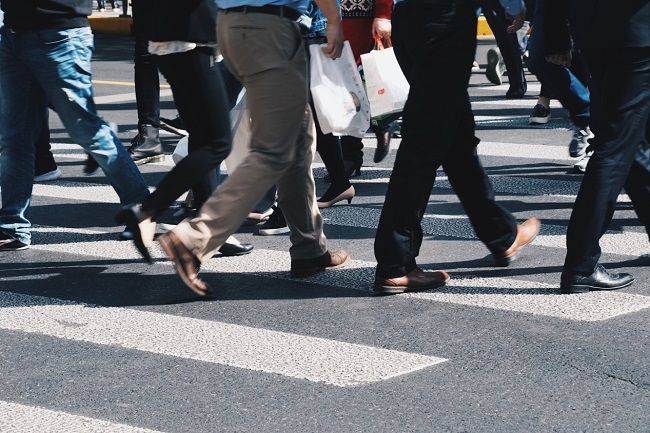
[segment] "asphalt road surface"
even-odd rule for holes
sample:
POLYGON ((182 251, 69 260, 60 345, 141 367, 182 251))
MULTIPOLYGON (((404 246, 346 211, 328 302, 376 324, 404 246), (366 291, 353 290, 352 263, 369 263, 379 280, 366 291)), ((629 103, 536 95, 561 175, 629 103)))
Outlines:
MULTIPOLYGON (((506 85, 494 86, 484 76, 486 50, 495 43, 490 39, 480 41, 477 58, 483 69, 474 72, 470 87, 482 157, 500 201, 521 221, 534 215, 543 221, 540 235, 509 268, 495 268, 486 248, 478 241, 443 172, 439 172, 423 222, 425 237, 418 263, 426 270, 446 269, 453 278, 445 288, 415 294, 378 297, 371 292, 374 271, 373 238, 399 140, 395 138, 389 157, 380 164, 371 163, 376 141, 370 135, 364 140, 366 157, 361 176, 352 179, 357 194, 351 203, 323 210, 330 247, 349 249, 352 259, 348 267, 301 280, 289 279, 289 235, 257 236, 255 227, 241 227, 236 237, 256 246, 250 255, 235 258, 215 257, 204 266, 201 276, 215 288, 214 300, 202 301, 184 286, 157 245, 153 246, 154 265, 144 263, 130 242, 120 242, 113 218, 119 207, 117 197, 103 175, 83 176, 84 152, 69 139, 54 112, 51 117, 53 151, 63 175, 58 181, 35 184, 29 215, 34 225, 31 249, 0 255, 0 432, 646 432, 650 432, 650 246, 626 195, 622 195, 611 226, 602 241, 602 262, 609 270, 632 272, 638 280, 623 291, 560 295, 559 278, 564 257, 566 225, 581 180, 566 149, 572 135, 567 114, 554 100, 549 124, 531 127, 527 121, 540 85, 531 75, 525 100, 505 100, 506 85)), ((119 135, 126 145, 135 134, 137 121, 133 81, 133 42, 129 37, 97 35, 93 67, 97 107, 104 118, 119 124, 119 135)), ((173 165, 169 155, 164 162, 140 166, 151 188, 173 165)), ((313 164, 318 196, 326 190, 323 165, 318 158, 313 164)), ((176 115, 170 91, 163 83, 163 117, 176 115)), ((170 156, 179 137, 166 133, 161 137, 170 156)))

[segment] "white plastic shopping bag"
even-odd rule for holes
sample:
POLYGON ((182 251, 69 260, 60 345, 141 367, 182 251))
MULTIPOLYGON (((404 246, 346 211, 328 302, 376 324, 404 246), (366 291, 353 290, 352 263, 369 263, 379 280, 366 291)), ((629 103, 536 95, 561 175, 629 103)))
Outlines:
POLYGON ((322 49, 325 45, 310 45, 310 74, 311 80, 310 87, 318 121, 323 132, 341 136, 345 135, 363 138, 369 127, 370 117, 370 110, 367 97, 348 41, 345 41, 342 56, 337 59, 330 59, 325 56, 322 49))
MULTIPOLYGON (((224 161, 228 173, 232 173, 243 160, 250 151, 251 129, 250 127, 251 123, 249 112, 246 105, 245 90, 243 89, 238 98, 238 103, 230 110, 230 118, 232 135, 233 139, 231 152, 224 161)), ((188 154, 188 137, 186 136, 179 141, 173 153, 172 158, 175 164, 176 164, 188 154)))
POLYGON ((251 132, 251 118, 246 104, 245 89, 242 89, 237 103, 230 112, 231 127, 232 133, 232 148, 230 153, 224 163, 229 174, 232 174, 235 170, 250 152, 251 132))
POLYGON ((385 48, 380 40, 376 40, 375 49, 366 54, 362 54, 361 58, 370 108, 371 116, 374 117, 389 114, 402 112, 408 96, 409 90, 409 85, 397 61, 392 47, 385 48))

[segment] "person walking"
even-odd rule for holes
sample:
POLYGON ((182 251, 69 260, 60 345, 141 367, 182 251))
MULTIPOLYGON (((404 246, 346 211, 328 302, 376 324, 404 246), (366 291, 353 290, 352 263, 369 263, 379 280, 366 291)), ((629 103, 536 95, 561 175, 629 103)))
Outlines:
MULTIPOLYGON (((474 134, 475 126, 467 89, 475 53, 477 17, 471 0, 405 0, 397 4, 393 12, 393 46, 398 61, 410 85, 410 93, 403 112, 402 139, 396 158, 375 238, 374 249, 378 264, 374 284, 375 291, 380 294, 392 294, 429 289, 445 285, 451 279, 446 271, 424 272, 416 263, 423 237, 421 222, 426 209, 438 168, 442 165, 454 191, 458 196, 479 238, 488 248, 499 266, 508 266, 523 247, 532 241, 539 231, 540 221, 532 217, 518 226, 512 214, 496 203, 492 186, 477 155, 478 138, 474 134), (446 104, 430 104, 434 100, 443 100, 446 104)), ((509 6, 514 19, 510 31, 517 31, 523 21, 523 2, 509 6)))
MULTIPOLYGON (((585 154, 589 138, 593 137, 589 128, 590 116, 590 97, 588 88, 589 82, 584 82, 565 65, 555 65, 546 61, 545 32, 554 30, 545 26, 543 14, 539 12, 545 8, 545 0, 537 0, 536 9, 533 15, 532 30, 529 47, 529 56, 527 62, 528 68, 538 78, 544 89, 558 99, 563 106, 569 113, 573 126, 573 135, 568 147, 570 157, 581 157, 585 154)), ((541 104, 543 108, 535 107, 538 112, 550 113, 547 99, 547 105, 541 104)))
MULTIPOLYGON (((159 237, 159 243, 174 265, 183 282, 200 296, 209 296, 213 289, 198 276, 201 263, 211 257, 231 234, 238 228, 258 201, 274 183, 277 187, 278 203, 282 209, 290 230, 291 276, 297 278, 309 276, 321 271, 340 268, 347 263, 349 256, 344 250, 331 251, 327 249, 322 218, 316 203, 312 166, 314 147, 313 119, 308 103, 308 78, 305 48, 297 20, 307 9, 310 0, 264 2, 249 0, 217 0, 218 12, 217 40, 226 65, 245 87, 248 107, 252 121, 250 152, 238 167, 220 186, 200 210, 196 218, 183 221, 173 230, 159 237)), ((339 9, 336 0, 316 0, 328 21, 326 55, 332 58, 340 58, 343 42, 339 9)))
POLYGON ((135 41, 134 52, 134 75, 136 98, 136 105, 138 117, 138 132, 132 140, 128 150, 137 165, 156 162, 163 160, 165 156, 159 136, 160 122, 160 93, 159 70, 153 56, 148 49, 148 34, 152 26, 156 24, 154 17, 159 2, 151 0, 132 0, 133 32, 135 41))
POLYGON ((180 5, 175 0, 160 0, 152 14, 152 26, 145 37, 150 38, 149 49, 162 73, 170 84, 178 111, 188 131, 188 152, 158 184, 156 190, 140 204, 123 209, 117 216, 118 222, 124 223, 133 234, 135 244, 146 260, 151 260, 147 249, 153 240, 157 218, 164 213, 179 196, 191 189, 195 208, 200 209, 216 188, 218 182, 216 169, 231 151, 230 103, 228 95, 216 56, 216 6, 213 0, 187 0, 180 5))
POLYGON ((570 33, 574 35, 575 43, 584 55, 587 67, 592 76, 590 87, 591 97, 591 127, 594 134, 589 147, 593 150, 573 208, 567 231, 567 251, 560 283, 561 293, 581 293, 593 290, 612 290, 626 287, 633 283, 634 277, 627 273, 609 273, 599 262, 601 256, 600 239, 611 222, 619 193, 624 187, 642 224, 650 236, 650 33, 647 28, 650 21, 650 0, 629 0, 615 5, 603 0, 546 0, 547 6, 543 11, 547 26, 547 60, 556 65, 570 65, 572 60, 570 33))
MULTIPOLYGON (((508 77, 509 88, 505 95, 507 99, 520 99, 524 97, 527 90, 527 86, 517 34, 511 30, 511 16, 515 14, 509 8, 510 2, 500 2, 500 0, 476 0, 477 5, 481 7, 486 20, 492 31, 499 49, 488 49, 486 75, 493 84, 502 85, 502 70, 504 66, 508 77)), ((522 17, 522 25, 525 17, 522 17)))
POLYGON ((148 193, 148 187, 137 167, 109 125, 97 114, 93 98, 91 63, 93 48, 93 37, 87 17, 92 13, 92 0, 3 0, 1 6, 4 12, 4 25, 0 30, 0 181, 2 191, 2 207, 0 211, 0 251, 13 251, 28 248, 31 242, 30 222, 25 215, 30 203, 34 178, 35 155, 34 144, 47 121, 48 100, 56 111, 72 140, 83 147, 99 164, 124 205, 140 202, 148 193))

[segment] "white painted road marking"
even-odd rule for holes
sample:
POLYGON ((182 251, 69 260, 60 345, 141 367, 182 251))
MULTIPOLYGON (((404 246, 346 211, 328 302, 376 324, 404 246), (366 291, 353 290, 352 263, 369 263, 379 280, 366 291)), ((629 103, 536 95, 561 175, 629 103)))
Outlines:
MULTIPOLYGON (((483 307, 497 310, 519 312, 578 321, 599 321, 634 312, 650 307, 650 297, 620 292, 591 292, 583 295, 559 295, 559 282, 552 284, 498 277, 480 278, 456 278, 452 272, 452 280, 445 288, 433 290, 420 295, 408 295, 417 299, 483 307)), ((290 257, 288 252, 255 248, 251 254, 237 257, 222 257, 208 261, 202 265, 202 275, 208 280, 219 277, 210 273, 229 273, 248 274, 281 280, 291 280, 289 276, 290 257)), ((351 260, 346 267, 340 270, 321 273, 304 280, 308 284, 321 284, 368 292, 372 291, 376 262, 351 260)), ((50 242, 43 245, 34 245, 34 249, 116 259, 141 259, 131 242, 109 241, 81 241, 71 244, 50 242)), ((71 242, 85 236, 77 230, 69 229, 35 228, 36 232, 61 237, 71 242)), ((171 266, 156 242, 150 251, 158 263, 171 266)), ((622 246, 627 244, 631 249, 637 240, 630 235, 646 236, 640 233, 626 233, 621 235, 628 241, 621 241, 622 246)), ((561 237, 539 236, 534 243, 555 239, 559 241, 561 237)), ((87 232, 86 237, 98 236, 97 232, 87 232)), ((179 290, 184 290, 182 283, 178 280, 179 290)), ((421 265, 427 268, 425 260, 421 260, 421 265)))
POLYGON ((446 361, 442 358, 379 348, 314 337, 191 318, 123 308, 87 305, 50 298, 0 292, 0 328, 52 336, 63 339, 115 346, 170 356, 225 365, 343 387, 369 384, 413 372, 446 361))
POLYGON ((13 403, 0 400, 0 433, 89 433, 93 432, 110 433, 161 433, 157 431, 134 427, 67 413, 13 403))

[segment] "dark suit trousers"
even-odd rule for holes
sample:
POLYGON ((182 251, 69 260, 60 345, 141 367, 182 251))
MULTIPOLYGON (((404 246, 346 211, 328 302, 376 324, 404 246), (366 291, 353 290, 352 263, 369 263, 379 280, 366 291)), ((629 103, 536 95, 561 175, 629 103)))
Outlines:
POLYGON ((512 215, 495 202, 492 186, 477 156, 476 147, 479 141, 474 134, 475 125, 467 91, 476 42, 476 16, 471 5, 460 2, 454 7, 412 4, 407 2, 397 3, 392 16, 393 31, 392 38, 397 59, 411 86, 408 100, 403 113, 402 140, 397 155, 375 239, 375 255, 378 262, 377 275, 386 278, 405 275, 415 268, 423 236, 421 221, 426 210, 438 167, 443 167, 479 238, 493 254, 503 252, 513 243, 516 236, 516 224, 512 215))
POLYGON ((502 56, 506 69, 510 88, 527 90, 524 71, 519 48, 519 44, 516 33, 508 33, 506 28, 510 25, 510 21, 506 17, 505 10, 498 0, 481 0, 477 2, 480 5, 486 20, 492 31, 502 56))
POLYGON ((586 59, 592 75, 591 92, 591 127, 596 137, 590 141, 594 153, 590 160, 573 209, 567 233, 567 254, 564 267, 566 271, 581 274, 592 274, 601 255, 599 240, 605 232, 613 216, 618 196, 623 188, 628 192, 641 223, 650 234, 650 151, 648 141, 650 137, 650 48, 613 48, 599 47, 597 51, 586 51, 586 59))
POLYGON ((177 198, 191 188, 197 208, 208 200, 218 183, 215 170, 231 151, 230 107, 227 100, 227 93, 218 63, 215 62, 213 49, 206 47, 200 47, 189 51, 160 56, 156 56, 157 65, 171 86, 175 104, 189 134, 188 153, 158 184, 156 190, 143 201, 143 211, 155 218, 169 208, 177 198))

